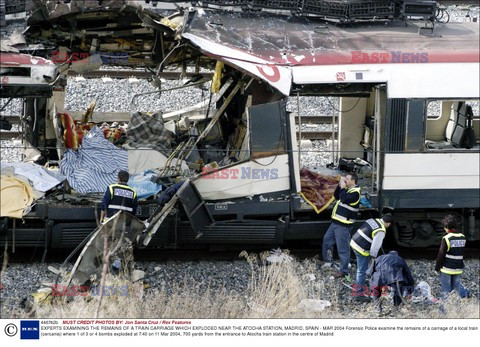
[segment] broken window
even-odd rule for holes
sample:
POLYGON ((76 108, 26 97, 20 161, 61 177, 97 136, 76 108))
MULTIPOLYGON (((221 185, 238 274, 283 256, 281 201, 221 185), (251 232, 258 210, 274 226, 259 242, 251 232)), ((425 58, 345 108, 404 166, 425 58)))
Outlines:
POLYGON ((257 158, 266 157, 285 153, 285 137, 284 128, 285 120, 284 111, 285 107, 282 101, 254 106, 250 107, 250 125, 251 147, 251 158, 257 158))

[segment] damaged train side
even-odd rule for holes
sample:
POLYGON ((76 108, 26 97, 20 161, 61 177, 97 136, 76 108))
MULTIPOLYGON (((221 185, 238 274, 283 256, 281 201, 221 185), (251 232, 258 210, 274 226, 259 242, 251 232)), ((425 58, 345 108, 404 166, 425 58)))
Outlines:
POLYGON ((126 50, 128 66, 147 65, 153 82, 161 88, 160 75, 180 66, 186 74, 190 66, 195 72, 186 87, 210 83, 211 99, 193 107, 152 113, 132 112, 125 128, 112 126, 107 114, 94 112, 95 102, 82 113, 73 114, 64 109, 64 87, 60 80, 49 84, 51 96, 25 96, 25 141, 37 150, 43 166, 57 167, 64 180, 15 218, 2 214, 0 242, 19 247, 74 248, 97 227, 102 194, 120 169, 128 169, 141 184, 136 188, 148 190, 137 211, 137 217, 148 221, 139 246, 208 248, 241 246, 304 245, 320 241, 330 222, 333 192, 341 174, 357 172, 363 189, 358 223, 388 211, 395 215, 393 236, 397 244, 414 247, 438 244, 443 232, 440 222, 446 212, 456 214, 461 230, 472 240, 480 240, 480 154, 478 23, 437 25, 432 35, 420 34, 423 23, 414 22, 398 27, 372 22, 367 26, 329 26, 314 19, 288 19, 282 16, 187 10, 165 17, 129 6, 104 10, 80 11, 67 22, 76 24, 73 38, 68 34, 65 14, 51 12, 51 18, 32 17, 29 36, 34 41, 48 37, 56 44, 54 52, 65 52, 66 60, 56 64, 63 76, 69 72, 84 73, 98 67, 91 55, 78 59, 72 57, 100 48, 102 57, 126 50), (297 135, 296 119, 309 115, 302 107, 301 100, 307 97, 338 98, 337 114, 331 117, 337 132, 331 140, 332 163, 327 167, 302 167, 301 133, 297 135), (289 97, 298 105, 296 114, 286 110, 289 97), (214 72, 211 81, 200 73, 200 68, 214 72), (97 24, 96 30, 89 31, 92 20, 97 24), (99 29, 101 19, 109 22, 99 29))

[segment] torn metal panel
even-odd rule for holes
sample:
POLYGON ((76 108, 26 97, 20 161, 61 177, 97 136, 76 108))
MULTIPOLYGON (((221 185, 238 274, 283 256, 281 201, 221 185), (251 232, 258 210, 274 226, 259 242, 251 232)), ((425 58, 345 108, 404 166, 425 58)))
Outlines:
POLYGON ((125 242, 125 239, 133 243, 141 232, 145 227, 144 223, 132 215, 121 210, 96 229, 84 247, 73 267, 65 284, 67 286, 74 284, 83 285, 93 277, 100 280, 103 263, 104 235, 109 235, 110 239, 110 250, 120 242, 125 242))
POLYGON ((25 39, 21 32, 17 31, 14 31, 11 36, 6 39, 4 39, 0 40, 0 51, 3 52, 10 52, 17 53, 19 52, 18 47, 21 46, 25 45, 26 43, 25 39))
POLYGON ((29 96, 46 94, 51 95, 53 85, 59 76, 59 72, 57 66, 52 61, 39 57, 26 54, 16 53, 2 53, 0 56, 0 67, 1 79, 0 83, 1 89, 0 89, 2 97, 7 97, 11 96, 20 97, 24 95, 29 95, 29 96))
POLYGON ((203 199, 208 200, 216 200, 236 198, 289 190, 290 188, 290 174, 287 154, 283 154, 275 157, 269 157, 261 158, 251 161, 235 164, 203 176, 193 182, 203 199))
POLYGON ((208 210, 202 197, 188 178, 187 180, 182 183, 171 199, 164 205, 162 209, 158 209, 148 220, 148 224, 147 228, 140 238, 138 243, 143 246, 147 246, 151 240, 153 236, 159 229, 161 225, 174 208, 179 200, 183 206, 188 218, 197 238, 201 237, 206 228, 211 227, 215 221, 208 210))
POLYGON ((52 61, 40 57, 32 56, 34 55, 24 54, 5 53, 0 56, 0 62, 3 66, 8 67, 6 66, 16 67, 24 65, 50 66, 53 69, 55 69, 55 66, 52 61))
POLYGON ((215 58, 229 63, 235 67, 245 71, 267 82, 277 89, 285 95, 289 95, 291 84, 291 73, 288 69, 272 64, 265 60, 256 57, 250 54, 235 50, 214 42, 205 39, 189 33, 181 35, 200 48, 205 54, 211 55, 215 58))
POLYGON ((67 3, 63 1, 51 0, 35 0, 31 1, 27 1, 27 11, 32 13, 28 20, 27 24, 30 25, 42 21, 50 19, 54 19, 67 14, 75 14, 104 9, 119 10, 127 4, 134 5, 135 1, 119 0, 109 0, 103 1, 101 5, 95 0, 72 0, 67 3))
POLYGON ((208 210, 202 197, 197 190, 194 185, 191 184, 190 180, 187 180, 178 191, 176 195, 177 195, 184 208, 191 225, 193 229, 197 234, 197 238, 201 236, 204 229, 211 226, 215 222, 213 218, 208 210))
POLYGON ((121 0, 114 0, 110 1, 103 1, 100 6, 98 1, 71 1, 66 4, 59 1, 36 1, 33 5, 33 11, 27 22, 29 26, 25 33, 29 44, 40 42, 49 43, 53 48, 45 54, 54 56, 59 47, 64 47, 69 50, 61 57, 56 56, 56 64, 65 62, 72 63, 82 61, 88 55, 92 56, 98 53, 97 59, 102 63, 127 65, 156 66, 163 58, 162 50, 169 50, 172 43, 174 31, 167 25, 163 25, 163 33, 147 23, 161 23, 162 17, 151 11, 142 8, 140 2, 121 0), (107 55, 113 53, 129 54, 126 63, 123 58, 112 60, 107 55), (143 23, 144 18, 147 24, 143 23))
POLYGON ((151 216, 148 220, 148 225, 145 231, 141 234, 139 238, 138 243, 141 247, 146 247, 148 245, 155 234, 159 229, 161 225, 170 213, 174 208, 179 198, 176 194, 171 199, 162 209, 157 209, 151 216))
MULTIPOLYGON (((480 59, 478 37, 479 23, 436 24, 433 35, 419 35, 423 23, 409 22, 407 26, 384 26, 385 22, 370 21, 349 26, 330 25, 317 18, 307 18, 278 16, 266 14, 217 12, 201 10, 180 12, 168 17, 162 17, 149 10, 133 6, 127 1, 118 1, 98 3, 74 1, 70 4, 56 5, 50 2, 37 8, 29 22, 31 26, 27 32, 30 42, 47 41, 67 47, 74 52, 89 52, 102 49, 110 52, 127 51, 129 55, 128 65, 157 66, 159 72, 168 66, 212 66, 215 61, 220 60, 267 83, 285 95, 290 93, 291 84, 311 84, 328 83, 330 79, 325 76, 329 66, 350 65, 353 70, 363 70, 357 66, 374 65, 391 66, 392 73, 396 74, 402 65, 413 66, 415 62, 424 63, 478 63, 480 59), (408 61, 396 61, 398 54, 401 60, 404 53, 408 61), (65 6, 69 7, 69 12, 65 14, 65 6), (411 55, 413 61, 408 60, 411 55)), ((391 80, 390 72, 381 73, 382 67, 375 66, 365 72, 351 71, 352 78, 343 79, 346 71, 340 70, 338 79, 334 83, 351 82, 362 83, 366 81, 383 83, 391 80)))

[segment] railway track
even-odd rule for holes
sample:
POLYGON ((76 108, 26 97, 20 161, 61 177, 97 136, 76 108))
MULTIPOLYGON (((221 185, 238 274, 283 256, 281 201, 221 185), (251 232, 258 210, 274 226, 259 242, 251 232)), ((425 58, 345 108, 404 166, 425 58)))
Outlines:
POLYGON ((9 140, 16 139, 20 137, 21 133, 20 131, 0 131, 0 140, 9 140))
MULTIPOLYGON (((331 139, 332 135, 332 131, 302 131, 301 133, 301 138, 307 140, 314 140, 331 139)), ((22 133, 23 132, 17 131, 1 131, 0 134, 0 140, 7 140, 18 139, 22 133)), ((297 136, 299 136, 300 135, 297 131, 297 136)))
MULTIPOLYGON (((93 116, 93 121, 125 122, 130 119, 130 114, 126 112, 95 112, 93 116)), ((301 131, 301 133, 297 131, 297 138, 300 137, 306 140, 315 140, 332 139, 332 131, 301 131)), ((296 117, 296 123, 309 124, 317 125, 322 124, 332 124, 332 116, 310 116, 296 117)), ((15 131, 11 130, 7 131, 3 130, 0 133, 0 140, 10 140, 19 138, 22 133, 21 131, 15 131)), ((20 124, 20 116, 6 116, 3 118, 13 124, 20 124)), ((74 112, 66 111, 71 114, 76 118, 81 117, 81 112, 74 112)))
MULTIPOLYGON (((94 112, 92 118, 94 122, 100 121, 115 122, 126 122, 130 120, 130 112, 94 112)), ((295 118, 298 125, 301 119, 301 124, 332 124, 332 116, 321 115, 319 116, 302 116, 301 118, 297 116, 295 118)), ((21 120, 21 116, 4 116, 3 118, 13 124, 20 124, 21 120)), ((82 112, 78 111, 65 111, 71 114, 73 118, 77 120, 81 118, 82 112)), ((168 113, 171 111, 167 111, 164 113, 168 113)))
POLYGON ((308 140, 318 140, 331 139, 332 137, 332 132, 330 131, 302 131, 301 134, 297 131, 297 137, 301 136, 301 139, 308 140))
MULTIPOLYGON (((134 78, 147 79, 152 78, 152 73, 144 70, 122 69, 110 70, 96 70, 80 74, 70 70, 68 73, 68 76, 73 77, 96 78, 108 77, 113 78, 121 79, 134 78)), ((196 77, 200 75, 205 78, 211 79, 214 73, 206 72, 197 73, 189 72, 184 73, 182 72, 173 72, 159 72, 158 77, 162 78, 176 80, 183 78, 189 78, 196 77)))
MULTIPOLYGON (((259 254, 269 250, 268 245, 263 248, 256 248, 252 249, 247 247, 243 249, 238 245, 239 249, 222 250, 202 250, 180 249, 134 249, 134 255, 135 261, 144 262, 185 261, 234 261, 240 259, 239 254, 244 250, 250 253, 259 254)), ((398 251, 401 257, 408 260, 426 260, 435 262, 438 252, 438 247, 414 248, 392 247, 383 249, 384 253, 394 250, 398 251)), ((13 254, 9 248, 9 263, 18 263, 41 262, 43 251, 41 247, 36 249, 28 248, 23 248, 17 249, 13 254)), ((321 259, 321 246, 316 247, 296 249, 297 248, 288 248, 289 254, 295 258, 301 260, 316 258, 321 259)), ((63 250, 49 250, 45 259, 45 263, 62 262, 70 255, 71 250, 61 249, 63 250)), ((464 259, 480 259, 480 251, 476 242, 477 247, 473 246, 464 249, 464 259)), ((352 252, 351 262, 354 264, 355 260, 352 252)), ((71 258, 75 260, 79 254, 76 254, 71 258)), ((2 256, 0 263, 4 260, 2 256)))

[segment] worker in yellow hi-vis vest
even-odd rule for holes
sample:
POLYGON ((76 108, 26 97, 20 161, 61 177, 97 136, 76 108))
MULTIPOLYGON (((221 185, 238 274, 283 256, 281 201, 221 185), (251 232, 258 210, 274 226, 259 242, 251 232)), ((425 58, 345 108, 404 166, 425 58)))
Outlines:
POLYGON ((470 296, 468 289, 464 288, 461 282, 461 276, 464 266, 463 257, 463 253, 466 242, 465 236, 461 233, 457 231, 457 224, 455 218, 451 215, 447 215, 442 221, 443 227, 447 234, 442 239, 436 262, 435 271, 439 272, 441 285, 442 297, 444 299, 455 289, 461 298, 468 297, 470 296))
POLYGON ((358 178, 357 174, 352 173, 341 178, 339 184, 335 190, 334 196, 337 201, 333 209, 331 217, 332 221, 323 239, 322 248, 323 258, 326 264, 332 264, 333 247, 336 245, 340 260, 340 271, 335 273, 334 277, 339 278, 348 275, 348 267, 350 256, 350 232, 357 216, 360 199, 360 188, 357 184, 358 178))
POLYGON ((102 223, 108 218, 109 218, 119 211, 125 211, 135 215, 138 203, 138 201, 136 193, 127 183, 129 179, 129 173, 123 170, 118 172, 118 183, 112 184, 108 187, 102 200, 100 220, 102 223))

